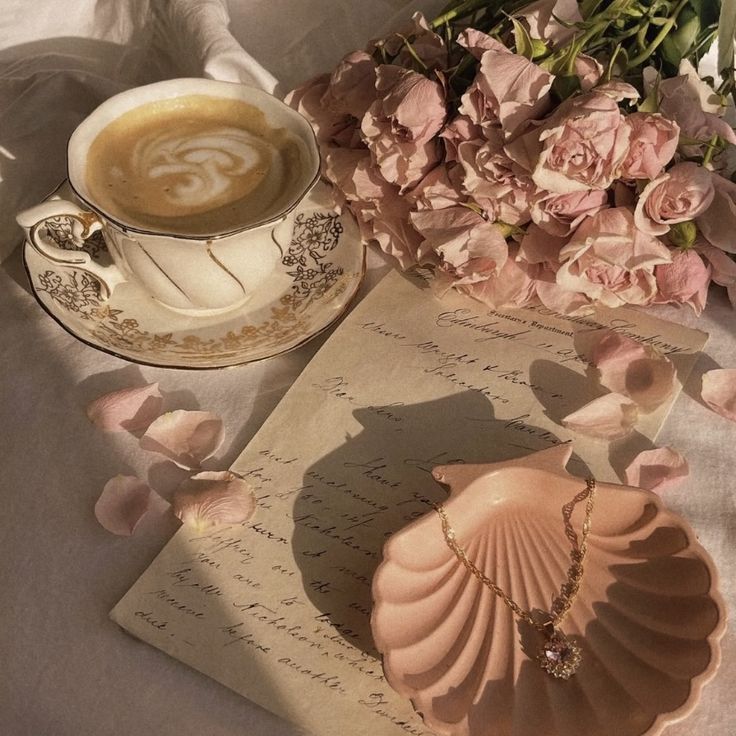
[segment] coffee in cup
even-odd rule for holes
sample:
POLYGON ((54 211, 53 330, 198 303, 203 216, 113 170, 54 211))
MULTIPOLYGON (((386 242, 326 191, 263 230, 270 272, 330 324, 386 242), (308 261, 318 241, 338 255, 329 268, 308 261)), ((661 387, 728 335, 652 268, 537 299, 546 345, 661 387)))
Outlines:
POLYGON ((150 103, 126 112, 103 129, 94 140, 88 152, 85 175, 89 193, 100 208, 122 221, 145 228, 181 234, 211 234, 230 231, 268 219, 285 208, 289 195, 289 178, 299 178, 303 155, 297 139, 288 129, 271 127, 259 108, 245 101, 202 95, 189 95, 150 103))
POLYGON ((173 79, 129 90, 107 100, 78 126, 68 145, 68 179, 82 205, 53 199, 17 215, 32 247, 51 261, 96 276, 104 299, 120 283, 133 280, 151 297, 169 308, 197 316, 214 314, 238 307, 270 275, 292 238, 294 211, 319 177, 319 154, 314 133, 306 120, 290 107, 263 91, 242 85, 203 79, 173 79), (101 229, 114 263, 102 267, 84 251, 84 240, 101 229), (69 221, 71 250, 59 247, 47 233, 61 218, 69 221))

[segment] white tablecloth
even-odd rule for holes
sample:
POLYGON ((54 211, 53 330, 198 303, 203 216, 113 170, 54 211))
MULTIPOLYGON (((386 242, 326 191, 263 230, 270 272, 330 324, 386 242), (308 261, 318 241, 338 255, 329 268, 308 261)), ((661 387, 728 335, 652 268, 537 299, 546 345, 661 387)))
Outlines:
MULTIPOLYGON (((187 736, 284 735, 296 733, 291 726, 164 654, 125 635, 108 620, 107 613, 150 562, 176 528, 174 522, 145 524, 132 540, 113 537, 98 526, 91 511, 104 483, 116 473, 138 474, 166 493, 174 490, 181 474, 140 451, 130 435, 104 435, 92 429, 83 412, 88 402, 106 390, 159 380, 170 408, 204 408, 224 416, 228 436, 218 464, 225 468, 242 450, 324 338, 278 359, 222 371, 193 373, 136 366, 81 345, 43 314, 29 293, 17 248, 0 269, 0 458, 0 733, 4 736, 89 736, 146 734, 187 736)), ((378 34, 407 3, 398 0, 231 0, 231 30, 250 57, 226 33, 227 15, 219 0, 74 0, 4 0, 0 7, 0 258, 20 241, 13 214, 49 192, 63 175, 65 139, 72 129, 99 101, 120 88, 166 76, 201 73, 287 88, 333 65, 340 56, 378 34)), ((736 426, 708 411, 698 400, 699 374, 715 365, 736 366, 735 314, 719 294, 699 321, 687 310, 662 309, 661 314, 711 332, 711 340, 685 393, 678 402, 659 440, 684 451, 692 467, 691 478, 681 489, 668 493, 667 503, 689 519, 722 571, 722 589, 731 610, 736 600, 735 572, 736 501, 733 464, 736 426)), ((736 636, 729 632, 724 640, 723 665, 692 717, 668 730, 670 736, 732 736, 736 731, 732 692, 736 682, 736 636)), ((364 294, 385 268, 374 254, 364 294)), ((443 3, 429 0, 416 4, 433 10, 443 3)))

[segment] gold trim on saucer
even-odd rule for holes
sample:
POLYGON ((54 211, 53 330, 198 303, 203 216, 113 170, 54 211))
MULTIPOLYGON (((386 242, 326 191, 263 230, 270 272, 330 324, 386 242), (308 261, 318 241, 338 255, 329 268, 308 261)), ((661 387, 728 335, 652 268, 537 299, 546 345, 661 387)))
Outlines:
MULTIPOLYGON (((151 331, 145 328, 134 313, 119 307, 114 300, 103 301, 100 297, 99 284, 92 275, 72 267, 56 269, 48 262, 29 264, 25 244, 23 258, 33 293, 45 311, 73 336, 92 347, 130 361, 154 366, 188 369, 215 369, 257 361, 295 349, 324 330, 346 312, 357 292, 365 272, 365 254, 363 244, 343 243, 341 247, 359 247, 361 251, 360 263, 345 268, 330 254, 339 246, 344 227, 337 212, 324 209, 299 212, 296 216, 294 234, 288 250, 282 257, 282 270, 291 277, 291 285, 271 307, 264 307, 258 320, 233 326, 232 315, 222 332, 203 335, 193 330, 151 331), (334 303, 338 306, 335 312, 315 313, 315 307, 334 303), (78 329, 74 322, 89 328, 78 329)), ((106 246, 97 239, 92 245, 97 254, 106 246)), ((58 237, 64 238, 63 226, 58 237)))

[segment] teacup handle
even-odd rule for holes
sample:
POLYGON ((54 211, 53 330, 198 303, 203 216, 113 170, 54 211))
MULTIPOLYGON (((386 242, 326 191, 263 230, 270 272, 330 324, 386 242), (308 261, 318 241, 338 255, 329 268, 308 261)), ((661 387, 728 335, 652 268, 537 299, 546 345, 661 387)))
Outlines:
POLYGON ((100 298, 106 301, 116 286, 126 280, 115 264, 103 265, 95 262, 89 253, 84 250, 85 240, 103 227, 101 219, 93 212, 82 209, 72 202, 60 199, 52 199, 20 212, 16 217, 18 224, 25 230, 28 241, 36 252, 53 263, 89 273, 100 283, 100 298), (50 230, 55 232, 69 248, 59 247, 49 235, 50 230))

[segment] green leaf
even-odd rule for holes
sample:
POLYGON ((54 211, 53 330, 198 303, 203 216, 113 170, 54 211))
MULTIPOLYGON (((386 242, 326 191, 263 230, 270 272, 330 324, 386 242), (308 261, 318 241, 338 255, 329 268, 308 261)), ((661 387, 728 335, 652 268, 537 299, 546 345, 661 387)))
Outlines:
POLYGON ((584 19, 588 19, 597 12, 601 4, 602 0, 582 0, 579 3, 579 9, 581 14, 584 19))
POLYGON ((701 27, 706 27, 716 23, 719 19, 719 5, 728 4, 732 0, 721 0, 720 3, 713 0, 689 0, 690 5, 699 16, 701 27))
POLYGON ((638 112, 654 113, 659 112, 660 96, 659 92, 661 77, 658 73, 656 78, 648 95, 637 105, 638 112))
POLYGON ((696 223, 690 220, 672 225, 668 234, 668 238, 673 245, 683 250, 689 249, 695 242, 698 233, 696 223))
POLYGON ((625 48, 620 45, 618 45, 614 51, 609 62, 606 72, 605 77, 607 80, 624 76, 628 67, 628 53, 625 48))
POLYGON ((638 104, 637 109, 640 112, 651 113, 655 113, 659 112, 659 100, 658 85, 655 85, 655 88, 638 104))
POLYGON ((532 39, 532 50, 533 54, 532 59, 539 59, 545 57, 549 52, 547 45, 543 40, 539 39, 532 39))
POLYGON ((736 0, 722 0, 719 20, 718 37, 718 68, 719 72, 726 70, 732 70, 734 66, 734 39, 736 36, 736 0))
POLYGON ((683 57, 687 56, 691 48, 695 43, 701 29, 699 14, 691 6, 685 6, 679 15, 677 23, 677 28, 667 35, 661 46, 661 55, 663 59, 674 67, 678 67, 683 57))
POLYGON ((577 92, 581 90, 580 81, 578 77, 574 75, 559 75, 561 76, 556 76, 552 85, 552 93, 558 100, 563 101, 577 92))
POLYGON ((516 19, 512 17, 511 20, 513 24, 514 32, 516 53, 525 57, 530 60, 534 59, 535 51, 534 44, 528 31, 523 24, 516 19))
POLYGON ((638 104, 637 109, 640 112, 651 113, 655 113, 659 111, 658 94, 653 90, 642 102, 638 104))

